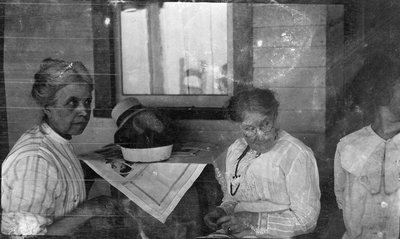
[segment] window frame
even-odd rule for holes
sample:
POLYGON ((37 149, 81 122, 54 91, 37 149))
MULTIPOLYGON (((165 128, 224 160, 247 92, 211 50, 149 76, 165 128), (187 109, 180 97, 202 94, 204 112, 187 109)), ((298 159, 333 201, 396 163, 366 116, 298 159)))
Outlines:
MULTIPOLYGON (((121 49, 120 44, 120 38, 115 36, 120 36, 119 28, 115 27, 115 23, 120 20, 118 14, 121 9, 121 4, 100 4, 100 2, 92 1, 92 14, 94 49, 95 95, 94 117, 110 118, 112 109, 115 105, 118 99, 116 87, 120 87, 121 79, 120 68, 121 70, 121 59, 119 55, 121 49), (111 24, 107 25, 104 23, 106 16, 111 20, 111 24)), ((243 3, 239 4, 230 4, 230 8, 231 14, 228 14, 228 21, 232 21, 232 29, 228 29, 229 37, 232 50, 228 55, 228 75, 231 75, 235 80, 233 84, 233 95, 240 87, 245 87, 246 83, 251 82, 253 69, 252 37, 252 3, 243 3)), ((149 105, 167 113, 172 119, 208 119, 217 120, 226 118, 226 110, 220 102, 220 106, 180 106, 176 107, 166 104, 164 100, 172 99, 178 97, 184 99, 188 97, 204 97, 212 99, 224 98, 226 101, 231 95, 203 95, 199 96, 195 95, 191 96, 183 95, 166 95, 160 96, 154 95, 143 96, 145 97, 150 97, 165 104, 160 105, 149 105)), ((144 97, 139 95, 128 95, 137 98, 140 100, 144 97)))

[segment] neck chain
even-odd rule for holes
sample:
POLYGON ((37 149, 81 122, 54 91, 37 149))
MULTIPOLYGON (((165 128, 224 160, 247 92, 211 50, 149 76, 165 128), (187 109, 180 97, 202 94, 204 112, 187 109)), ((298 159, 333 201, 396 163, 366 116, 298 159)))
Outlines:
MULTIPOLYGON (((247 146, 243 152, 242 153, 237 160, 237 163, 235 169, 235 173, 233 177, 233 180, 240 178, 241 175, 237 175, 238 169, 239 164, 240 162, 249 151, 250 150, 250 146, 248 144, 247 146)), ((240 185, 240 183, 239 182, 234 191, 233 190, 233 185, 231 181, 230 186, 230 193, 233 197, 236 194, 240 185)))

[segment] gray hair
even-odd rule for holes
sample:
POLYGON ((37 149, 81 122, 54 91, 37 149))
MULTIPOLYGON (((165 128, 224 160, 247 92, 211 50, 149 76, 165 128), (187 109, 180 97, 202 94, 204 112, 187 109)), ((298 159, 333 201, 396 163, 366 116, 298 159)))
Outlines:
POLYGON ((243 121, 243 115, 245 111, 258 112, 264 115, 277 116, 278 111, 279 103, 275 96, 275 93, 271 90, 251 87, 243 90, 232 96, 228 102, 228 107, 229 115, 230 119, 234 121, 239 122, 243 121))
POLYGON ((89 86, 91 91, 93 90, 93 81, 87 69, 82 62, 78 61, 72 62, 68 62, 63 60, 47 58, 42 61, 39 71, 34 75, 34 83, 32 87, 31 95, 40 106, 44 107, 53 104, 55 100, 55 96, 58 91, 65 86, 71 84, 81 84, 89 86))

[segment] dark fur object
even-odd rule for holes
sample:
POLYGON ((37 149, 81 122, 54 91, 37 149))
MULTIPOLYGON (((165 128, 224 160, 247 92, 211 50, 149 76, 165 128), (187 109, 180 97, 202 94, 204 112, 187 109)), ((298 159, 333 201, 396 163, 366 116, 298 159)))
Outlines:
POLYGON ((161 113, 157 111, 153 110, 146 110, 134 116, 125 123, 119 133, 115 135, 114 139, 115 143, 120 145, 126 148, 148 148, 159 147, 168 145, 173 144, 174 132, 171 125, 171 121, 168 117, 161 113))

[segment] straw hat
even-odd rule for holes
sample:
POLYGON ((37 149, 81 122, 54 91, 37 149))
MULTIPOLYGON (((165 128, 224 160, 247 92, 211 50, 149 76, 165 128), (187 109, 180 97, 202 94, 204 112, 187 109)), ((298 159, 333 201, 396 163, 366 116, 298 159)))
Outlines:
POLYGON ((147 110, 147 108, 142 105, 139 101, 139 100, 133 97, 129 97, 131 98, 126 98, 117 104, 113 109, 111 113, 111 115, 115 122, 118 128, 116 132, 115 131, 115 135, 118 135, 121 129, 128 121, 130 119, 134 116, 143 111, 147 110))

